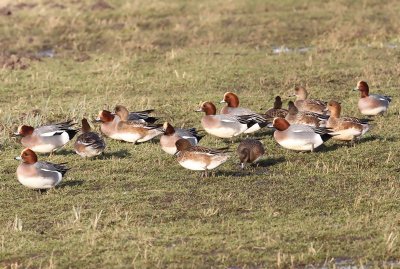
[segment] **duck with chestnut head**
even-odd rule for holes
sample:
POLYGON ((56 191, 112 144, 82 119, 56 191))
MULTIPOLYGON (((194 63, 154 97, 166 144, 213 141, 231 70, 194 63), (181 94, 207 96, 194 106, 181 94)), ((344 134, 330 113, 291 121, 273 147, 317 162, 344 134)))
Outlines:
POLYGON ((210 102, 204 102, 199 106, 201 107, 195 111, 199 112, 203 112, 206 114, 202 117, 201 122, 202 126, 206 132, 212 135, 222 138, 231 138, 239 135, 243 133, 248 129, 254 125, 258 123, 262 124, 267 123, 267 120, 261 116, 257 114, 242 115, 238 115, 222 114, 216 115, 216 108, 214 104, 210 102))
POLYGON ((18 181, 23 185, 31 189, 48 189, 52 188, 56 186, 62 181, 63 177, 68 170, 64 163, 60 164, 56 164, 48 162, 39 161, 35 152, 30 149, 26 149, 22 151, 20 156, 15 158, 17 160, 21 160, 22 162, 18 167, 16 172, 18 181))
POLYGON ((65 122, 47 125, 34 128, 34 127, 25 125, 19 126, 18 131, 13 135, 22 137, 21 140, 21 144, 35 152, 42 153, 52 153, 62 147, 70 141, 76 134, 79 131, 75 129, 74 130, 72 121, 65 122))
POLYGON ((359 81, 355 90, 358 90, 360 93, 360 98, 358 102, 358 108, 362 115, 372 116, 385 113, 388 109, 389 105, 392 100, 392 97, 385 95, 374 94, 370 94, 369 89, 367 82, 363 81, 359 81))

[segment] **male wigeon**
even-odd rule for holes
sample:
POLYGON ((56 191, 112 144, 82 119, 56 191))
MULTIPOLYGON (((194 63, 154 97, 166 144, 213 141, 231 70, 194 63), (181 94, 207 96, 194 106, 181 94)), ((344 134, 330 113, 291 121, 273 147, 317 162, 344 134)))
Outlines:
POLYGON ((125 107, 119 106, 116 111, 115 110, 116 115, 114 115, 110 112, 105 110, 100 111, 97 120, 101 122, 101 131, 107 136, 113 139, 120 140, 133 143, 140 142, 145 142, 161 134, 160 126, 140 121, 131 121, 127 120, 129 113, 125 107))
POLYGON ((367 121, 352 117, 340 117, 341 111, 341 105, 335 101, 331 101, 327 103, 327 108, 330 112, 330 116, 327 122, 326 127, 333 131, 330 133, 334 135, 333 139, 345 141, 354 141, 359 138, 366 133, 369 129, 369 125, 367 121))
POLYGON ((312 151, 321 145, 326 141, 333 136, 329 134, 330 130, 324 127, 318 127, 318 128, 305 125, 298 125, 300 124, 290 125, 287 120, 280 118, 274 118, 273 125, 276 130, 274 133, 274 137, 278 144, 285 148, 298 151, 312 151))
POLYGON ((364 81, 359 81, 355 90, 360 91, 360 98, 358 103, 358 107, 361 114, 371 116, 385 113, 387 110, 392 99, 390 96, 374 94, 369 94, 369 88, 368 84, 364 81))
POLYGON ((203 136, 199 135, 197 132, 195 128, 188 129, 174 128, 170 123, 166 122, 163 125, 163 130, 164 134, 160 137, 160 144, 162 149, 167 153, 173 155, 177 152, 177 149, 175 144, 179 139, 183 138, 188 140, 193 146, 197 145, 203 136))
POLYGON ((102 154, 106 146, 105 141, 96 133, 91 131, 91 128, 86 118, 82 118, 82 127, 81 131, 83 132, 77 138, 74 144, 74 148, 76 153, 82 157, 93 157, 102 154))
MULTIPOLYGON (((158 118, 148 115, 154 111, 154 109, 147 109, 149 110, 137 111, 133 112, 129 112, 128 116, 128 120, 131 121, 141 121, 151 123, 155 123, 158 119, 158 118)), ((118 106, 119 105, 115 106, 118 107, 118 106)))
POLYGON ((273 120, 275 117, 284 118, 285 118, 288 113, 288 110, 282 108, 282 101, 280 96, 276 96, 275 99, 274 103, 273 108, 268 109, 264 114, 265 118, 273 120))
POLYGON ((299 111, 292 101, 289 101, 288 106, 288 113, 285 118, 291 125, 295 124, 299 124, 308 125, 314 127, 320 127, 325 126, 326 122, 326 120, 330 117, 325 115, 319 114, 313 112, 305 111, 299 111))
POLYGON ((250 163, 251 164, 255 163, 264 155, 265 151, 263 144, 258 140, 252 139, 244 139, 239 145, 237 149, 237 153, 239 157, 241 168, 244 169, 246 163, 250 163))
POLYGON ((195 111, 200 112, 205 112, 205 116, 202 116, 201 123, 206 132, 212 135, 222 138, 231 138, 235 136, 239 135, 244 132, 252 126, 257 123, 263 124, 267 122, 263 117, 257 114, 242 115, 238 115, 222 114, 216 115, 216 108, 214 104, 210 102, 204 102, 198 110, 195 111))
POLYGON ((304 87, 300 86, 294 88, 294 94, 290 95, 291 96, 296 96, 296 99, 294 103, 296 107, 297 107, 299 111, 308 111, 320 114, 325 114, 324 110, 325 110, 327 102, 319 100, 313 99, 307 99, 308 95, 307 91, 304 87))
POLYGON ((30 126, 24 125, 20 126, 17 132, 13 135, 22 137, 21 141, 22 145, 36 152, 41 153, 51 153, 62 147, 72 139, 78 131, 71 127, 75 124, 70 121, 60 123, 43 126, 35 128, 30 126))
MULTIPOLYGON (((257 115, 261 116, 261 114, 256 113, 251 110, 247 108, 241 107, 239 107, 239 97, 234 93, 230 92, 226 92, 224 95, 223 100, 219 102, 228 104, 222 108, 220 112, 220 114, 236 115, 253 115, 257 114, 257 115)), ((259 130, 264 127, 268 124, 264 122, 262 123, 257 123, 252 126, 248 129, 243 132, 245 133, 252 133, 259 130)))
POLYGON ((32 189, 48 189, 54 187, 60 183, 64 175, 68 169, 65 165, 65 163, 61 164, 56 164, 48 162, 39 162, 36 154, 30 149, 26 149, 22 151, 21 156, 14 158, 18 160, 22 160, 22 163, 18 166, 17 171, 17 178, 20 183, 25 186, 32 189))
POLYGON ((208 170, 211 170, 226 162, 229 157, 225 150, 219 149, 212 149, 204 147, 198 146, 193 146, 188 140, 184 139, 179 139, 176 143, 177 153, 175 154, 180 165, 189 170, 204 171, 204 176, 208 178, 208 170))

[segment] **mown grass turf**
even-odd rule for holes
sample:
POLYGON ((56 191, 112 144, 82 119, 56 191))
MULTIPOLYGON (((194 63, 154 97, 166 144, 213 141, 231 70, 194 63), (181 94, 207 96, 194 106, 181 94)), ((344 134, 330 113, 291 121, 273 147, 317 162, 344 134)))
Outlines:
MULTIPOLYGON (((205 268, 216 267, 243 268, 302 267, 308 265, 333 267, 342 264, 370 265, 376 267, 395 266, 400 257, 399 232, 399 158, 399 58, 400 4, 396 1, 250 1, 117 1, 66 1, 61 4, 33 0, 2 3, 0 19, 1 50, 0 93, 1 146, 0 217, 0 264, 6 268, 99 268, 148 267, 205 268), (156 115, 178 126, 199 127, 201 115, 193 112, 201 101, 209 100, 217 103, 228 89, 239 94, 242 106, 261 112, 271 107, 275 95, 280 94, 287 103, 290 91, 295 84, 307 85, 312 97, 340 101, 345 115, 360 117, 357 107, 358 93, 351 91, 360 79, 368 80, 371 91, 393 95, 393 100, 388 114, 374 119, 372 130, 353 148, 332 140, 315 153, 298 153, 283 149, 273 141, 270 129, 255 134, 261 137, 267 152, 258 170, 239 172, 235 154, 208 179, 199 178, 199 173, 186 170, 159 148, 158 141, 136 145, 108 140, 105 158, 84 160, 72 152, 72 142, 54 156, 39 155, 40 160, 67 162, 71 168, 61 186, 42 194, 25 188, 16 181, 15 171, 18 163, 12 159, 20 153, 22 146, 9 136, 21 124, 38 124, 73 119, 78 122, 83 116, 94 118, 100 110, 122 104, 133 110, 156 108, 156 115), (275 54, 272 49, 279 47, 295 49, 287 53, 275 54), (54 53, 54 58, 40 58, 38 53, 48 50, 54 53), (304 53, 297 49, 308 48, 304 53)), ((225 142, 208 135, 201 142, 210 147, 226 146, 225 142)), ((236 151, 239 138, 230 147, 236 151)))

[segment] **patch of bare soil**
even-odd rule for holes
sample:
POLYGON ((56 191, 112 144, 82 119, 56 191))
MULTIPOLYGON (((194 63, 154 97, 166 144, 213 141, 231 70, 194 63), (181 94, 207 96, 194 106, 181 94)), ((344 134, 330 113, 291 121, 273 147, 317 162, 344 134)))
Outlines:
POLYGON ((103 0, 100 0, 98 1, 91 6, 91 9, 92 11, 99 10, 113 9, 113 8, 110 4, 103 0))

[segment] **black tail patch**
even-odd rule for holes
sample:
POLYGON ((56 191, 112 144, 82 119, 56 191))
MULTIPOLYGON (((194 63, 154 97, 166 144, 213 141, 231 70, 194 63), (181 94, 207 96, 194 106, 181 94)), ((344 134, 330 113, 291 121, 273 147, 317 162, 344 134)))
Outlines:
POLYGON ((72 140, 74 136, 78 133, 78 130, 74 129, 66 129, 65 131, 67 132, 70 140, 72 140))

